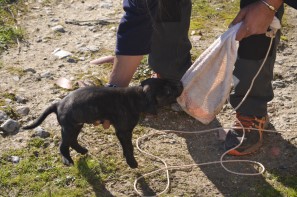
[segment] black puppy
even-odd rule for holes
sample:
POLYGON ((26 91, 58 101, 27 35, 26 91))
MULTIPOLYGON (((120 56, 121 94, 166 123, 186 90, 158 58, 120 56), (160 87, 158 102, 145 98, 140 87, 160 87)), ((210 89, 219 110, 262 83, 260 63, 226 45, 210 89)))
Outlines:
POLYGON ((34 128, 40 125, 48 115, 54 112, 61 127, 61 133, 62 141, 60 145, 60 151, 62 155, 63 162, 66 166, 74 163, 70 156, 69 147, 71 147, 79 153, 86 154, 88 150, 80 145, 77 140, 79 134, 84 123, 93 123, 97 121, 108 120, 114 128, 117 136, 123 149, 123 154, 126 159, 127 164, 132 168, 136 168, 138 165, 134 157, 132 141, 132 132, 139 120, 140 114, 143 113, 156 114, 158 106, 168 105, 176 101, 176 99, 181 93, 183 89, 182 83, 178 81, 171 81, 163 79, 152 78, 142 81, 140 86, 121 88, 99 87, 87 87, 81 88, 72 92, 59 102, 51 105, 41 114, 41 116, 30 125, 23 127, 25 130, 34 128))

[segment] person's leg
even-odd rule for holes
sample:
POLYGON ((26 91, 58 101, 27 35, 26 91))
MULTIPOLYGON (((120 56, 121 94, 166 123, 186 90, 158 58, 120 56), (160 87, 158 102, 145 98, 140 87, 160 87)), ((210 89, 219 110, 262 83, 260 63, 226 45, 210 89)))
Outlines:
POLYGON ((125 87, 127 87, 129 84, 133 76, 143 57, 142 55, 138 56, 117 55, 116 55, 114 62, 113 69, 110 76, 109 83, 110 86, 125 87))
MULTIPOLYGON (((280 40, 280 31, 278 31, 273 41, 272 46, 267 59, 261 71, 256 79, 252 88, 247 98, 237 110, 237 118, 240 122, 235 123, 235 127, 241 127, 241 123, 245 127, 260 129, 258 130, 246 130, 244 143, 238 149, 228 152, 234 155, 242 155, 251 153, 257 150, 262 145, 262 133, 264 128, 268 121, 267 112, 267 103, 273 99, 273 91, 271 82, 273 79, 273 69, 276 57, 276 52, 277 46, 280 40)), ((230 103, 236 109, 238 105, 241 102, 249 88, 253 79, 260 67, 268 50, 270 42, 270 38, 263 34, 259 35, 254 35, 240 41, 238 52, 238 58, 235 64, 235 68, 233 73, 235 77, 239 79, 239 82, 230 96, 230 103)), ((239 142, 238 137, 241 137, 243 132, 241 129, 235 129, 229 131, 226 136, 225 147, 228 150, 236 146, 239 142)), ((283 5, 275 15, 281 20, 283 13, 283 5)), ((241 0, 241 6, 245 6, 250 3, 254 2, 254 0, 241 0)))
POLYGON ((121 20, 118 28, 116 50, 115 49, 116 56, 114 62, 113 68, 111 73, 109 82, 109 86, 118 86, 123 87, 128 86, 136 70, 139 65, 143 55, 148 54, 150 51, 152 32, 153 34, 153 22, 155 18, 158 7, 158 0, 123 0, 123 8, 125 12, 121 20))
POLYGON ((173 79, 176 80, 180 80, 185 72, 191 65, 191 54, 190 56, 191 44, 188 35, 190 20, 192 4, 191 0, 159 0, 160 5, 159 10, 156 21, 154 24, 154 34, 153 32, 151 51, 149 55, 148 61, 151 68, 158 74, 163 78, 173 79))

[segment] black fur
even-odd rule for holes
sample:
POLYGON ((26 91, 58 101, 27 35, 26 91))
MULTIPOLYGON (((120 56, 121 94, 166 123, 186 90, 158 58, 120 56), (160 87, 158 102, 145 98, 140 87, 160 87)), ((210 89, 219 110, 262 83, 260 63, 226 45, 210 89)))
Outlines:
POLYGON ((138 165, 134 157, 132 141, 132 132, 139 120, 140 114, 144 112, 145 113, 156 114, 158 106, 166 105, 175 102, 177 97, 180 95, 183 89, 181 82, 167 80, 163 79, 152 78, 143 81, 140 86, 121 88, 99 87, 87 87, 81 88, 72 92, 59 102, 51 105, 30 125, 23 127, 26 130, 35 128, 41 124, 50 113, 55 113, 61 128, 62 141, 60 145, 60 151, 62 155, 63 162, 66 166, 74 163, 70 156, 69 147, 71 147, 79 153, 85 154, 89 151, 80 145, 79 145, 77 138, 84 123, 93 123, 99 120, 109 120, 115 129, 116 134, 123 149, 123 154, 126 159, 127 164, 132 168, 136 168, 138 165))

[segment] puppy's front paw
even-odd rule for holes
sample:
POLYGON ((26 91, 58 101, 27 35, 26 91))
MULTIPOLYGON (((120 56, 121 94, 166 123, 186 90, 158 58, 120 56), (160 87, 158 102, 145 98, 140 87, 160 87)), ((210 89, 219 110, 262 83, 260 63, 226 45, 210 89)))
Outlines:
POLYGON ((138 164, 136 160, 134 159, 127 160, 129 159, 126 160, 126 161, 128 165, 132 168, 133 168, 133 169, 138 167, 138 164))

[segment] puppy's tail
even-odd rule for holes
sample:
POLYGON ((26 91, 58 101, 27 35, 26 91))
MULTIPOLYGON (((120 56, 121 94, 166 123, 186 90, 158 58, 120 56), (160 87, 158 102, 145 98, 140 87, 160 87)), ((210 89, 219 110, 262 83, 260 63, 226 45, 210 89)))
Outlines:
POLYGON ((33 123, 27 126, 22 127, 22 129, 27 130, 35 128, 41 124, 46 118, 49 114, 54 113, 58 114, 57 113, 57 109, 58 103, 54 103, 45 110, 33 123))

